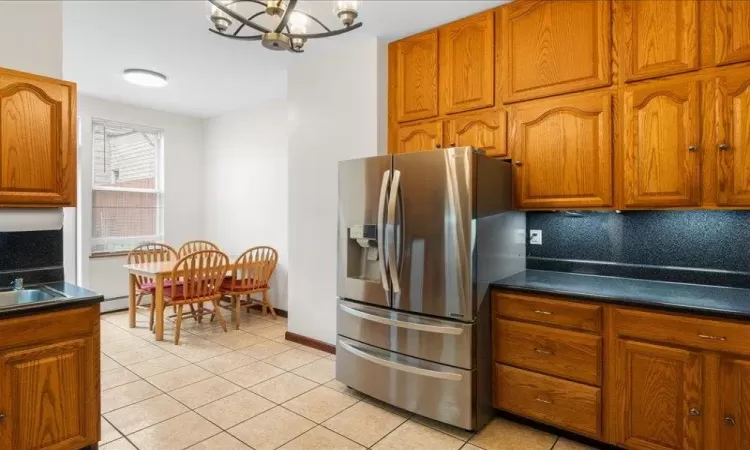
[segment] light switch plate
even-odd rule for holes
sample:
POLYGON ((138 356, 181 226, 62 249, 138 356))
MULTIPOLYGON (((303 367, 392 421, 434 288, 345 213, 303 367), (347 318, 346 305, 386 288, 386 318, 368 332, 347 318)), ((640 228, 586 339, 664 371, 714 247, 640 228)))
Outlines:
POLYGON ((542 245, 542 230, 530 230, 529 233, 530 238, 529 243, 532 245, 542 245))

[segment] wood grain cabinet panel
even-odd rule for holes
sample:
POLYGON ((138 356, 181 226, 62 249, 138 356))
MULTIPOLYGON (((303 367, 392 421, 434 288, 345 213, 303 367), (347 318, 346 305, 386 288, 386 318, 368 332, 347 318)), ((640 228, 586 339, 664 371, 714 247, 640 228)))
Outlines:
POLYGON ((612 205, 612 174, 611 97, 609 93, 598 93, 572 96, 550 100, 543 100, 510 106, 509 111, 510 135, 509 141, 510 153, 516 161, 514 168, 516 179, 515 199, 517 208, 536 208, 604 207, 612 205))
POLYGON ((396 116, 397 121, 402 122, 430 118, 438 115, 438 30, 433 30, 394 43, 392 51, 391 64, 395 64, 396 116))
POLYGON ((620 417, 610 425, 616 429, 617 444, 629 449, 665 450, 670 449, 698 449, 703 447, 701 442, 703 385, 703 370, 702 355, 688 350, 621 339, 617 343, 617 369, 614 374, 617 396, 615 408, 620 417))
POLYGON ((494 314, 508 318, 585 331, 598 332, 602 330, 602 309, 601 305, 584 302, 575 302, 557 298, 551 298, 546 296, 514 292, 494 291, 492 297, 494 314))
POLYGON ((611 57, 611 1, 540 0, 514 1, 501 9, 502 23, 502 59, 501 72, 504 102, 513 102, 610 85, 611 57))
POLYGON ((472 146, 485 151, 486 155, 494 157, 500 157, 507 156, 507 114, 505 110, 494 110, 457 116, 445 122, 444 127, 445 136, 443 142, 446 147, 460 146, 472 146))
POLYGON ((74 84, 34 75, 0 68, 0 206, 75 206, 76 167, 75 148, 75 118, 76 89, 74 84))
POLYGON ((721 360, 720 376, 720 384, 721 402, 719 411, 722 416, 720 433, 721 449, 743 449, 750 448, 750 361, 726 356, 721 360))
POLYGON ((622 133, 623 151, 622 174, 624 202, 624 207, 663 207, 696 206, 700 203, 700 176, 699 172, 701 128, 699 105, 699 85, 697 81, 674 84, 652 84, 640 87, 626 88, 623 95, 622 133))
POLYGON ((698 0, 619 0, 618 27, 621 33, 622 50, 621 57, 621 65, 626 82, 695 70, 699 67, 699 45, 698 0))
POLYGON ((399 128, 397 136, 397 142, 396 153, 406 153, 432 150, 442 147, 443 129, 441 120, 414 125, 406 125, 399 128))
POLYGON ((715 24, 714 28, 715 34, 715 54, 717 65, 722 65, 750 60, 750 3, 746 0, 711 0, 715 5, 715 24))
POLYGON ((724 206, 737 206, 746 207, 750 206, 750 114, 750 69, 743 69, 736 72, 731 72, 717 77, 715 83, 717 104, 714 111, 707 111, 706 114, 716 113, 717 133, 716 149, 717 153, 717 171, 716 176, 717 184, 718 204, 724 206))
POLYGON ((448 114, 494 106, 494 71, 495 61, 494 38, 494 11, 487 11, 449 24, 439 29, 440 66, 439 79, 441 95, 441 113, 448 114))

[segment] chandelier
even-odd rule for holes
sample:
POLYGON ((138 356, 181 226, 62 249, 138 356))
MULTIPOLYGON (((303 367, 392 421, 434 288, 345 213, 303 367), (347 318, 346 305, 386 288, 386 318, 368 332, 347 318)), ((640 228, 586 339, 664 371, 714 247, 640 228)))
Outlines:
POLYGON ((295 9, 298 0, 207 0, 209 9, 209 18, 212 23, 211 32, 228 38, 251 41, 261 41, 262 45, 271 50, 301 53, 307 40, 339 35, 361 27, 361 22, 355 23, 360 2, 356 0, 338 0, 333 9, 343 26, 332 30, 317 18, 307 13, 295 9), (240 5, 248 5, 257 10, 257 5, 261 5, 262 9, 249 15, 244 11, 240 13, 240 5), (316 30, 309 32, 308 27, 312 23, 316 30))

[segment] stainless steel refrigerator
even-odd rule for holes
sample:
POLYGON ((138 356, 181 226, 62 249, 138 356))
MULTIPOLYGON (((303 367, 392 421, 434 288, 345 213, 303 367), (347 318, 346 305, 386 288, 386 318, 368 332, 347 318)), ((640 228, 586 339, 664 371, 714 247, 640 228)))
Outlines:
POLYGON ((522 271, 525 266, 525 214, 512 211, 510 163, 486 157, 469 147, 342 161, 339 165, 337 347, 336 378, 350 387, 387 403, 439 421, 467 429, 478 429, 489 420, 492 410, 492 369, 489 282, 522 271))

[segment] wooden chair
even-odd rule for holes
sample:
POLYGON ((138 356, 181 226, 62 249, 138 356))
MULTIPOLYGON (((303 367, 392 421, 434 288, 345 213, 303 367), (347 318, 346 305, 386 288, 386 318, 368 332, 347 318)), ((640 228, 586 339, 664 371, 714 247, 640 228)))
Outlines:
MULTIPOLYGON (((177 259, 177 253, 171 246, 161 243, 148 243, 137 246, 128 253, 127 258, 127 263, 130 264, 156 262, 169 261, 177 259)), ((142 298, 147 295, 154 295, 156 288, 154 279, 144 276, 139 275, 136 279, 136 307, 140 307, 142 298)), ((152 318, 150 322, 153 323, 153 300, 149 306, 152 318)), ((165 282, 165 288, 171 286, 171 282, 165 282)))
POLYGON ((201 240, 193 240, 185 243, 181 246, 177 252, 179 257, 181 258, 188 255, 188 254, 206 250, 211 250, 220 251, 220 248, 215 244, 209 241, 201 240))
POLYGON ((269 281, 275 269, 278 259, 278 254, 275 249, 265 246, 259 246, 248 250, 238 257, 232 276, 226 276, 221 286, 221 292, 230 299, 230 308, 235 308, 235 325, 239 330, 239 320, 240 311, 243 306, 249 311, 251 305, 258 304, 262 305, 262 314, 266 315, 269 309, 274 318, 276 318, 275 310, 268 300, 269 281), (262 300, 258 301, 250 296, 254 293, 262 293, 262 300), (242 295, 246 296, 246 301, 241 299, 242 295))
MULTIPOLYGON (((225 332, 227 331, 226 323, 219 310, 219 301, 222 296, 220 287, 226 275, 229 262, 228 256, 220 251, 212 250, 204 250, 188 254, 181 258, 175 265, 171 278, 176 279, 181 278, 181 284, 173 284, 165 293, 164 307, 173 306, 177 307, 176 319, 175 344, 179 343, 180 332, 183 315, 183 305, 198 305, 198 315, 211 314, 211 319, 218 317, 225 332), (209 310, 202 307, 205 302, 213 303, 213 309, 209 310)), ((195 318, 195 312, 191 309, 191 313, 195 318)))

